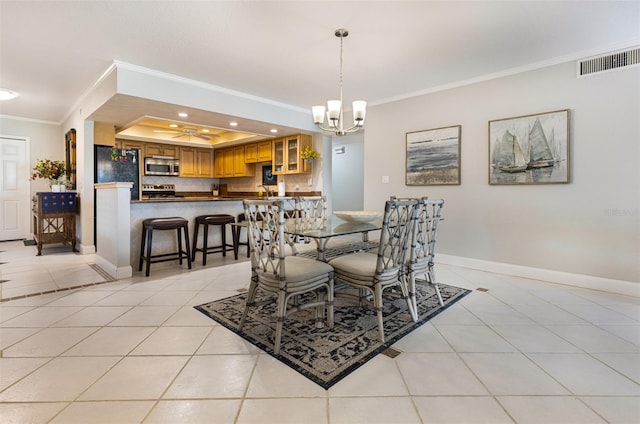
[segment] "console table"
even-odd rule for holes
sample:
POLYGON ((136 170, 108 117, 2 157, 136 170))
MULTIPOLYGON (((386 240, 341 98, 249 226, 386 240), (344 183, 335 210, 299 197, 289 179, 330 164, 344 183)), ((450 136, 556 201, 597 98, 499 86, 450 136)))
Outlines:
POLYGON ((42 254, 42 248, 43 244, 57 243, 71 244, 72 251, 76 252, 76 229, 77 195, 75 192, 36 192, 32 200, 33 223, 34 239, 37 246, 38 256, 42 254))

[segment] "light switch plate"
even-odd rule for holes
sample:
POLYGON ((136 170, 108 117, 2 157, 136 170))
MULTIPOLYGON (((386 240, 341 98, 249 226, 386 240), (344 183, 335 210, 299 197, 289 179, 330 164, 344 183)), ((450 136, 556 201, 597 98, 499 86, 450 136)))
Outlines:
POLYGON ((382 176, 381 181, 384 184, 388 184, 390 181, 389 176, 382 176))

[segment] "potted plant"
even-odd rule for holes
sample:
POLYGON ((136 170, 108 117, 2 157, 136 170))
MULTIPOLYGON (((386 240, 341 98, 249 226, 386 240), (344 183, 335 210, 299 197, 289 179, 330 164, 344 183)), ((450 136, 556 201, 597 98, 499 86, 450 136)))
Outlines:
POLYGON ((68 183, 66 176, 66 166, 64 161, 59 161, 47 159, 37 159, 31 178, 31 180, 40 179, 47 179, 52 191, 65 191, 68 183))
POLYGON ((300 153, 300 157, 304 160, 309 162, 319 158, 319 153, 309 146, 304 146, 306 147, 303 147, 300 153))

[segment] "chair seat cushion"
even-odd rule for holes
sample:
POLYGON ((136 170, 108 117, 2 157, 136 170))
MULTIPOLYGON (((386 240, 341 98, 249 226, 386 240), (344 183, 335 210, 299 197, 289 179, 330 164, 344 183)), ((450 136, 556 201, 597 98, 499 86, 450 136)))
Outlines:
POLYGON ((307 282, 319 279, 326 278, 327 274, 333 271, 333 267, 326 263, 313 259, 295 256, 287 256, 285 259, 285 275, 288 285, 291 285, 300 282, 307 282))
POLYGON ((378 255, 366 252, 356 252, 356 253, 341 255, 329 261, 329 264, 338 272, 368 278, 372 278, 375 274, 377 262, 377 256, 378 255))
MULTIPOLYGON (((378 255, 364 251, 340 256, 329 261, 329 263, 334 269, 336 277, 342 276, 351 280, 359 280, 373 286, 374 282, 373 278, 376 274, 377 256, 378 255)), ((378 281, 384 284, 397 279, 399 268, 395 267, 387 270, 379 276, 378 281)))

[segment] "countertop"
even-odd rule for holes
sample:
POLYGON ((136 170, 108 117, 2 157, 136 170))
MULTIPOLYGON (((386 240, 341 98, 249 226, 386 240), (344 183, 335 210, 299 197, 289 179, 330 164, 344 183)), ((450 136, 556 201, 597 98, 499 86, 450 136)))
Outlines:
MULTIPOLYGON (((249 197, 219 196, 215 197, 213 196, 184 196, 186 197, 164 198, 143 199, 137 200, 132 200, 131 202, 132 204, 145 203, 168 203, 166 202, 175 203, 198 202, 221 201, 241 201, 246 198, 251 198, 249 197)), ((258 199, 259 197, 256 196, 252 198, 258 199)))
MULTIPOLYGON (((167 203, 177 203, 221 201, 227 202, 232 201, 241 201, 244 199, 267 199, 267 196, 258 196, 254 193, 247 193, 235 192, 219 196, 214 196, 199 192, 178 192, 175 193, 184 197, 166 198, 158 198, 148 199, 132 200, 131 204, 167 203)), ((316 192, 297 192, 295 193, 286 193, 286 197, 309 196, 315 196, 320 195, 316 192)))

